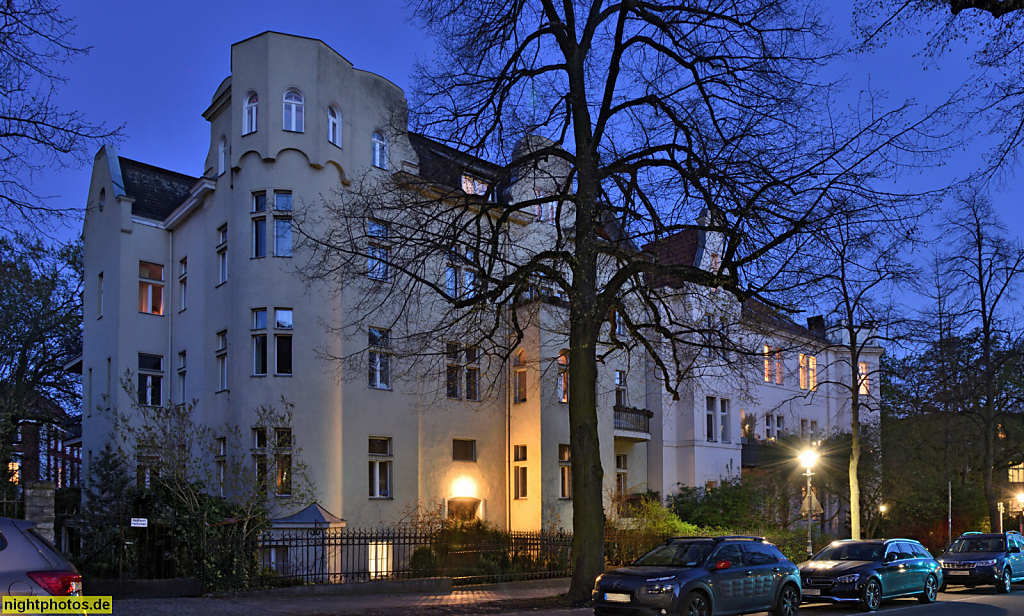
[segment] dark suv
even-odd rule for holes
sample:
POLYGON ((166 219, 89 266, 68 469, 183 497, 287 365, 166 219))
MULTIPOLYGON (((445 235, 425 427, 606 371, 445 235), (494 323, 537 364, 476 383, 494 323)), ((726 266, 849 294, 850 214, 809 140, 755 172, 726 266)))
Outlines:
POLYGON ((1006 593, 1012 590, 1011 584, 1015 581, 1024 581, 1024 539, 1016 530, 1005 533, 987 533, 967 532, 956 539, 938 559, 944 571, 947 583, 973 587, 979 584, 994 584, 999 592, 1006 593))
POLYGON ((800 581, 797 567, 774 546, 760 537, 725 536, 714 538, 670 538, 637 560, 630 566, 608 572, 598 577, 592 594, 595 616, 684 614, 690 616, 735 615, 771 610, 776 616, 795 616, 800 604, 800 581))

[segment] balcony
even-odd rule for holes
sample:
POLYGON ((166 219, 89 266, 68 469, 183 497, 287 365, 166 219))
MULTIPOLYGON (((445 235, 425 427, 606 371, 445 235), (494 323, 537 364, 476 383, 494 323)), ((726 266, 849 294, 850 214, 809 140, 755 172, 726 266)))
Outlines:
POLYGON ((614 406, 614 437, 640 441, 650 441, 650 420, 655 414, 650 410, 619 406, 614 406))

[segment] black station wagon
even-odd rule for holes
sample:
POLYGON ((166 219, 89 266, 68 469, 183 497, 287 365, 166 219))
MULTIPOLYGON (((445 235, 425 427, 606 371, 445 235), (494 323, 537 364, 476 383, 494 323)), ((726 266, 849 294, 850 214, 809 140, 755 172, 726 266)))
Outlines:
POLYGON ((758 537, 725 536, 714 538, 677 538, 669 539, 637 560, 630 566, 608 572, 598 577, 593 592, 594 611, 596 616, 645 615, 721 616, 770 611, 777 616, 794 616, 798 611, 800 600, 800 582, 797 568, 773 545, 758 537))

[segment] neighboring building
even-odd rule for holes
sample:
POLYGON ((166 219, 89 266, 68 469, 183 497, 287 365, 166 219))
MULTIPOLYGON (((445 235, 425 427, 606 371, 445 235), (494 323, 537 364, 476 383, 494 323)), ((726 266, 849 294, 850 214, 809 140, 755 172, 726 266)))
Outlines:
MULTIPOLYGON (((564 332, 565 303, 543 287, 515 307, 530 325, 497 387, 485 391, 476 349, 447 341, 448 366, 434 387, 402 372, 387 321, 351 328, 369 315, 351 313, 359 304, 356 289, 329 289, 299 279, 293 259, 293 216, 316 211, 321 198, 360 178, 400 171, 442 186, 476 193, 498 170, 493 164, 447 148, 423 136, 389 129, 392 116, 406 112, 403 91, 381 77, 357 69, 321 41, 269 32, 232 45, 231 75, 219 86, 204 114, 212 135, 201 177, 192 177, 124 158, 108 145, 96 155, 84 226, 83 448, 85 472, 111 435, 110 410, 128 411, 134 402, 121 383, 128 371, 138 404, 196 403, 195 418, 209 426, 237 426, 246 442, 231 445, 247 455, 269 439, 300 445, 322 508, 356 528, 400 520, 410 504, 442 501, 449 514, 477 516, 509 529, 538 529, 548 523, 570 524, 572 495, 567 409, 567 337, 564 332), (283 399, 295 406, 291 425, 272 434, 254 429, 255 408, 283 399), (363 357, 354 376, 324 357, 363 357)), ((672 402, 644 362, 613 353, 599 366, 598 411, 608 495, 653 489, 670 494, 678 483, 701 485, 740 473, 741 435, 765 439, 799 427, 809 435, 843 426, 842 409, 833 392, 797 387, 797 354, 781 358, 766 350, 765 375, 753 374, 745 397, 713 377, 695 383, 683 399, 672 402), (745 434, 747 418, 758 418, 745 434)), ((825 348, 824 337, 764 311, 749 316, 771 331, 767 346, 825 348)), ((368 234, 381 236, 381 255, 367 264, 367 278, 387 281, 387 223, 368 221, 368 234)), ((534 194, 539 180, 526 172, 502 191, 505 199, 534 194)), ((697 263, 712 258, 703 236, 675 238, 697 263)), ((275 501, 290 514, 288 468, 279 473, 275 501)), ((537 212, 536 221, 523 220, 523 233, 550 233, 549 212, 537 212)), ((693 293, 680 299, 679 310, 697 310, 693 293)), ((145 460, 139 459, 140 482, 145 480, 145 460)), ((253 473, 264 462, 252 453, 253 473)))
POLYGON ((36 419, 19 421, 15 434, 12 457, 8 464, 12 482, 20 486, 27 481, 42 481, 53 482, 57 488, 72 487, 79 485, 81 469, 80 449, 76 446, 76 439, 80 437, 81 425, 77 417, 69 416, 57 406, 50 404, 46 410, 40 412, 36 419))

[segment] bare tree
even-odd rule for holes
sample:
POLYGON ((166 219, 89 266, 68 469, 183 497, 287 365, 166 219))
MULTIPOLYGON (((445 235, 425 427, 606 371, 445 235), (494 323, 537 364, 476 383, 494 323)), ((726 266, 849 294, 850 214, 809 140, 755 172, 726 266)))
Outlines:
MULTIPOLYGON (((916 161, 922 145, 901 109, 858 116, 830 113, 831 86, 814 81, 814 72, 828 57, 824 29, 812 7, 771 0, 717 1, 698 5, 639 1, 614 4, 438 0, 415 3, 416 15, 440 43, 436 63, 418 68, 412 125, 423 134, 409 134, 420 166, 351 183, 298 224, 312 250, 311 276, 335 280, 366 309, 385 315, 405 334, 386 341, 424 348, 457 329, 502 363, 538 312, 521 309, 525 297, 563 306, 555 318, 567 335, 573 495, 574 567, 570 599, 584 603, 603 566, 602 468, 599 453, 595 388, 601 354, 626 350, 650 358, 664 386, 674 395, 691 375, 699 348, 738 349, 727 324, 705 321, 705 302, 757 298, 772 307, 781 308, 802 282, 794 263, 811 257, 810 232, 864 202, 875 208, 903 207, 902 197, 873 190, 870 182, 897 170, 891 160, 916 161), (687 232, 722 238, 705 245, 701 260, 657 248, 687 232)), ((405 117, 397 113, 395 139, 405 136, 405 117)), ((445 354, 433 343, 433 357, 445 354)))
POLYGON ((969 381, 961 384, 968 388, 960 400, 960 410, 976 415, 981 424, 984 436, 984 487, 992 528, 998 527, 1000 518, 993 474, 997 464, 998 440, 1004 416, 1017 410, 1017 400, 1003 395, 1000 385, 1006 367, 1019 363, 1022 341, 1016 299, 1024 272, 1024 248, 1019 241, 1007 238, 1005 229, 996 216, 988 199, 976 190, 960 195, 957 209, 948 216, 944 224, 945 235, 949 238, 949 253, 946 259, 947 275, 955 281, 967 328, 973 329, 978 351, 969 381))
POLYGON ((79 112, 61 110, 54 99, 65 78, 59 71, 61 65, 88 52, 88 48, 73 45, 74 25, 72 20, 61 16, 58 5, 51 0, 10 0, 0 7, 0 142, 0 230, 22 222, 36 223, 46 217, 63 216, 71 210, 55 207, 32 186, 33 177, 45 169, 75 167, 91 162, 91 153, 100 143, 118 139, 120 128, 114 130, 88 123, 79 112))

